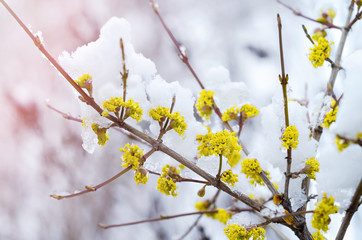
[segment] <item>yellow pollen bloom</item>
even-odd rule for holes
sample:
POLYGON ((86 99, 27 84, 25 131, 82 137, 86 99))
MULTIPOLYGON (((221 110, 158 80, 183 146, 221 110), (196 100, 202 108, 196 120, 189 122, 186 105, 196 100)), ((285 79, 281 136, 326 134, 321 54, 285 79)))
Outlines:
POLYGON ((259 111, 256 107, 248 104, 246 104, 241 107, 240 111, 243 115, 243 117, 252 118, 258 115, 259 111))
POLYGON ((335 122, 338 109, 338 106, 336 106, 336 101, 334 100, 332 100, 331 108, 333 108, 327 113, 326 114, 325 118, 323 122, 323 127, 328 128, 329 130, 330 125, 334 122, 335 122))
POLYGON ((236 182, 240 182, 238 180, 238 175, 236 174, 232 174, 234 173, 230 170, 225 171, 222 175, 221 180, 226 183, 230 186, 234 186, 236 182))
POLYGON ((320 231, 319 229, 317 232, 316 230, 316 232, 312 234, 313 240, 327 240, 320 231))
POLYGON ((212 110, 214 105, 214 101, 213 98, 214 92, 212 91, 206 91, 205 89, 200 92, 200 97, 199 97, 195 106, 197 109, 201 117, 205 117, 206 120, 210 119, 210 115, 212 114, 212 110))
POLYGON ((315 175, 316 172, 319 172, 319 162, 313 157, 306 161, 305 173, 307 174, 310 179, 316 180, 315 175))
POLYGON ((325 232, 328 231, 329 227, 328 226, 330 222, 330 218, 329 215, 332 214, 336 213, 338 211, 338 207, 334 205, 334 199, 331 195, 328 199, 326 193, 324 193, 324 196, 322 200, 317 204, 316 202, 316 208, 314 211, 312 221, 312 225, 315 229, 322 230, 325 232))
POLYGON ((108 128, 100 128, 98 124, 94 123, 91 126, 94 133, 96 133, 98 140, 98 144, 102 146, 104 146, 109 139, 109 134, 107 132, 108 128))
POLYGON ((73 81, 78 84, 81 88, 83 88, 87 89, 87 90, 92 97, 92 89, 93 91, 92 82, 92 76, 89 75, 89 74, 85 74, 83 75, 76 80, 73 81))
MULTIPOLYGON (((259 175, 262 171, 260 164, 257 160, 258 159, 243 159, 241 163, 241 167, 242 166, 241 172, 245 174, 247 178, 250 178, 250 183, 254 185, 258 184, 261 185, 265 185, 265 184, 263 180, 259 175)), ((267 172, 265 172, 269 179, 269 173, 267 172)))
POLYGON ((132 166, 132 169, 137 171, 139 167, 141 161, 143 157, 143 151, 136 145, 134 145, 130 146, 130 144, 126 144, 124 147, 119 149, 122 152, 124 152, 124 155, 122 157, 122 167, 127 168, 128 166, 132 166))
POLYGON ((185 131, 187 127, 187 123, 186 125, 183 115, 182 117, 179 112, 170 113, 170 109, 165 107, 159 106, 156 108, 154 108, 150 110, 149 115, 151 117, 155 120, 158 121, 161 128, 165 126, 163 125, 166 121, 167 118, 169 120, 167 128, 165 130, 166 132, 172 129, 176 132, 181 136, 183 136, 185 131))
POLYGON ((214 155, 215 156, 222 155, 228 159, 234 157, 233 154, 241 151, 241 147, 238 143, 238 141, 235 135, 237 133, 226 130, 219 132, 213 134, 208 127, 208 133, 205 135, 197 135, 196 138, 199 143, 200 144, 198 148, 200 156, 210 156, 214 155))
POLYGON ((282 144, 285 148, 289 149, 291 148, 296 149, 299 143, 298 137, 299 135, 297 128, 293 125, 292 126, 288 126, 285 130, 283 134, 282 143, 282 144))
POLYGON ((326 58, 329 58, 331 51, 331 47, 329 46, 333 44, 333 42, 330 44, 325 38, 321 37, 320 36, 317 40, 317 44, 316 45, 315 43, 313 48, 310 48, 309 59, 315 68, 322 66, 326 58))
POLYGON ((167 164, 167 165, 163 167, 162 172, 162 173, 157 181, 157 190, 166 195, 171 195, 174 197, 178 196, 177 195, 177 187, 174 180, 175 180, 180 177, 180 170, 175 167, 171 166, 167 164))
POLYGON ((343 139, 337 136, 336 135, 336 139, 335 142, 337 146, 338 151, 342 151, 350 145, 351 143, 350 141, 343 139))
POLYGON ((254 240, 264 240, 265 238, 265 229, 259 227, 255 228, 248 229, 248 230, 236 224, 231 224, 233 225, 227 225, 227 227, 223 229, 225 234, 228 238, 230 240, 248 240, 251 238, 254 240))
POLYGON ((140 121, 143 114, 143 110, 139 107, 139 103, 134 101, 133 99, 130 99, 125 102, 124 102, 122 97, 112 97, 108 100, 104 101, 102 106, 104 110, 101 115, 106 117, 110 114, 106 111, 113 112, 118 116, 118 115, 121 111, 122 108, 124 112, 121 120, 123 121, 129 117, 131 117, 137 121, 140 121))

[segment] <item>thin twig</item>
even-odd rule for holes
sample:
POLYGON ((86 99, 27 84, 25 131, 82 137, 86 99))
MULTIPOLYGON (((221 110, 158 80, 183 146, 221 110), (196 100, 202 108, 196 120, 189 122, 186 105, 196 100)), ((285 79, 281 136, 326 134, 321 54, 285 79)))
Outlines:
POLYGON ((58 195, 54 194, 50 195, 52 197, 58 200, 60 200, 66 198, 70 198, 78 196, 86 193, 93 192, 102 187, 110 183, 115 180, 121 176, 125 173, 129 171, 132 167, 133 166, 129 166, 121 171, 111 178, 95 186, 85 186, 86 190, 81 191, 77 193, 66 195, 58 195))
MULTIPOLYGON (((277 16, 279 39, 280 56, 281 62, 281 75, 279 75, 279 77, 281 84, 283 92, 284 107, 285 125, 286 129, 289 125, 289 119, 288 102, 287 93, 288 75, 285 74, 284 59, 283 53, 282 32, 282 25, 281 20, 279 14, 277 16)), ((287 165, 285 183, 284 195, 285 199, 288 199, 289 187, 292 158, 292 151, 290 147, 288 150, 287 148, 287 165)))
POLYGON ((301 13, 301 12, 294 9, 288 5, 284 3, 279 0, 277 0, 277 2, 290 10, 296 15, 306 19, 314 22, 319 23, 328 27, 329 28, 342 29, 342 28, 331 23, 327 22, 325 22, 308 17, 301 13))
POLYGON ((186 213, 174 215, 166 216, 162 216, 161 214, 161 217, 148 219, 137 221, 120 224, 105 225, 100 223, 99 222, 98 226, 104 229, 112 228, 116 227, 120 227, 145 223, 159 221, 166 220, 174 218, 189 216, 194 215, 198 215, 208 213, 217 213, 218 211, 217 209, 215 210, 200 211, 194 212, 186 213))
POLYGON ((361 179, 357 188, 352 198, 351 203, 349 207, 346 211, 346 214, 343 219, 340 227, 336 237, 336 240, 341 240, 343 239, 347 229, 354 214, 358 209, 359 205, 361 204, 362 188, 362 179, 361 179))
MULTIPOLYGON (((201 89, 205 89, 205 87, 196 73, 190 63, 187 54, 183 51, 182 50, 180 45, 173 34, 169 28, 166 24, 159 12, 154 0, 149 0, 153 10, 164 28, 167 33, 172 41, 177 50, 179 54, 179 56, 182 61, 187 67, 201 88, 201 89)), ((220 119, 225 127, 231 132, 233 132, 233 130, 229 124, 230 123, 222 121, 222 114, 219 108, 216 104, 215 101, 212 106, 214 111, 220 119)), ((239 142, 242 147, 243 152, 248 156, 249 152, 243 143, 239 140, 239 142)))
POLYGON ((260 174, 259 172, 259 175, 263 180, 266 185, 273 195, 278 195, 279 193, 276 189, 274 185, 271 182, 263 170, 260 174))

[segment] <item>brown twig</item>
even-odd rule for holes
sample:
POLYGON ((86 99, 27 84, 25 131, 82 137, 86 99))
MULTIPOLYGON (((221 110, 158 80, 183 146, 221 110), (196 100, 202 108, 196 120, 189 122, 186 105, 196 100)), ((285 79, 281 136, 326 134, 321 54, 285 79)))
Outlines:
MULTIPOLYGON (((149 0, 153 10, 164 28, 167 33, 172 41, 178 52, 181 60, 187 67, 201 88, 201 89, 205 89, 205 87, 196 73, 190 63, 187 54, 183 51, 182 50, 180 45, 171 31, 160 14, 154 0, 149 0)), ((222 114, 220 110, 216 104, 214 103, 212 107, 214 111, 222 122, 223 122, 223 124, 229 131, 233 132, 233 130, 229 124, 230 123, 222 121, 222 114)), ((242 149, 247 156, 249 154, 249 152, 241 141, 239 141, 239 142, 242 147, 242 149)))
POLYGON ((51 197, 56 199, 58 200, 75 197, 86 193, 93 192, 102 187, 110 183, 115 180, 121 176, 125 173, 129 171, 132 167, 133 166, 129 166, 121 171, 111 178, 95 186, 85 186, 86 190, 81 191, 77 193, 66 195, 58 195, 54 194, 50 195, 51 197))
POLYGON ((306 16, 299 11, 298 11, 294 9, 288 5, 279 0, 277 0, 278 3, 292 11, 294 14, 301 17, 314 22, 319 23, 328 27, 329 28, 342 29, 342 28, 333 24, 329 22, 325 22, 314 19, 307 16, 306 16))
MULTIPOLYGON (((283 92, 284 107, 285 127, 286 129, 289 125, 289 119, 288 102, 287 93, 288 75, 285 74, 284 59, 283 53, 282 32, 282 25, 281 20, 279 14, 277 16, 279 39, 280 56, 281 62, 281 75, 279 75, 279 77, 283 92)), ((288 199, 289 188, 290 176, 292 160, 292 151, 290 147, 288 150, 287 148, 287 165, 285 183, 284 195, 285 199, 288 199)))
POLYGON ((148 219, 137 221, 120 224, 105 225, 100 223, 99 222, 98 226, 104 229, 112 228, 116 227, 120 227, 145 223, 159 221, 166 220, 174 218, 189 216, 194 215, 198 215, 208 213, 217 213, 218 211, 217 209, 215 210, 200 211, 187 213, 173 215, 167 216, 162 216, 161 214, 161 217, 148 219))
POLYGON ((279 193, 276 189, 274 185, 271 182, 263 170, 260 174, 259 172, 259 175, 263 180, 266 185, 273 195, 278 195, 279 193))
POLYGON ((358 208, 361 204, 362 188, 362 179, 361 179, 352 198, 351 203, 349 207, 346 211, 346 214, 343 219, 335 240, 341 240, 343 239, 347 229, 354 214, 358 209, 358 208))

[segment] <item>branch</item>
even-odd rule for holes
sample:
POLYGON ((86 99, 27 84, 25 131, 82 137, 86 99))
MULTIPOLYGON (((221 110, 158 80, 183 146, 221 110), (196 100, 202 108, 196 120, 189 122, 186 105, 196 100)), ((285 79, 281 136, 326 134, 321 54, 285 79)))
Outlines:
POLYGON ((349 207, 346 211, 346 214, 343 219, 340 227, 336 237, 336 240, 341 240, 343 239, 347 229, 354 214, 358 209, 361 203, 361 201, 360 199, 362 195, 362 179, 361 179, 357 188, 352 198, 351 203, 349 207))
MULTIPOLYGON (((168 27, 160 14, 154 0, 149 0, 153 10, 164 28, 167 33, 171 39, 177 50, 179 54, 179 56, 181 60, 187 67, 190 71, 201 88, 201 89, 205 89, 205 87, 192 67, 188 59, 187 53, 186 52, 182 50, 180 45, 169 28, 168 27)), ((233 130, 229 124, 230 123, 222 121, 222 113, 214 101, 213 108, 213 109, 217 115, 223 123, 224 126, 231 132, 233 132, 233 130)), ((243 143, 239 140, 239 142, 242 147, 243 152, 248 156, 249 152, 245 147, 243 143)))
MULTIPOLYGON (((277 16, 278 25, 279 41, 280 54, 281 64, 281 75, 279 75, 279 77, 281 84, 283 92, 284 107, 285 125, 286 129, 289 125, 289 119, 288 102, 287 93, 288 75, 285 74, 284 59, 283 53, 282 34, 282 25, 281 20, 279 14, 277 16)), ((286 175, 285 184, 284 195, 285 199, 288 199, 290 177, 292 158, 292 149, 290 148, 288 149, 287 150, 287 164, 286 175)))
MULTIPOLYGON (((347 36, 350 30, 350 23, 354 6, 354 0, 351 0, 345 24, 343 28, 342 29, 342 33, 336 53, 336 56, 334 62, 334 66, 332 63, 332 68, 329 80, 327 84, 327 88, 325 94, 325 96, 329 96, 333 94, 333 90, 336 78, 341 68, 340 66, 341 62, 341 59, 343 51, 347 36)), ((313 132, 313 136, 318 142, 319 140, 321 135, 323 131, 323 130, 319 125, 319 121, 317 120, 317 124, 314 128, 313 132)), ((319 112, 317 119, 320 119, 319 118, 321 113, 319 112)), ((321 109, 325 106, 324 102, 321 107, 321 109)))
POLYGON ((104 182, 92 187, 93 186, 85 186, 86 190, 76 193, 67 195, 54 195, 56 194, 50 195, 51 197, 56 199, 59 200, 66 198, 70 198, 78 196, 89 192, 93 192, 102 187, 110 183, 115 180, 121 176, 125 173, 129 171, 132 167, 133 166, 129 166, 111 178, 107 180, 104 182))
POLYGON ((186 213, 174 215, 166 216, 161 216, 157 218, 154 218, 137 221, 120 224, 105 225, 100 223, 99 222, 98 226, 104 229, 112 228, 117 227, 121 227, 126 226, 139 224, 143 223, 159 221, 166 220, 174 218, 189 216, 194 215, 198 215, 208 213, 217 213, 218 211, 217 209, 215 210, 200 211, 194 212, 186 213))
POLYGON ((342 29, 342 28, 331 23, 327 22, 320 21, 306 16, 299 11, 298 11, 294 9, 288 5, 284 3, 279 0, 277 0, 278 3, 292 11, 294 14, 301 17, 314 22, 319 23, 328 27, 329 28, 342 29))

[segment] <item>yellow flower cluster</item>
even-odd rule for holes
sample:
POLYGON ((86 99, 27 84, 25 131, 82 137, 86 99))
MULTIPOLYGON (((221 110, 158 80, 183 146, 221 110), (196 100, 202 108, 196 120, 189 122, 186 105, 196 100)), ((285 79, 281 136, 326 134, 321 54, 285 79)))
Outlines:
POLYGON ((316 172, 319 172, 319 162, 313 157, 306 161, 305 172, 308 176, 311 179, 316 180, 315 175, 316 172))
POLYGON ((125 102, 124 102, 122 97, 111 97, 110 99, 103 102, 103 109, 108 110, 103 112, 102 115, 106 117, 110 114, 106 111, 112 112, 114 112, 115 113, 117 117, 119 117, 119 113, 123 111, 122 121, 128 118, 129 117, 131 117, 136 120, 139 121, 141 120, 143 114, 143 110, 139 107, 139 104, 132 99, 130 99, 125 102))
POLYGON ((175 197, 177 196, 177 187, 174 180, 175 180, 180 177, 180 170, 175 167, 169 166, 167 163, 167 165, 163 167, 162 172, 157 182, 157 190, 158 190, 166 195, 171 195, 175 197))
POLYGON ((214 105, 214 101, 213 98, 214 92, 212 91, 206 91, 205 89, 200 92, 200 97, 199 97, 195 106, 197 109, 201 117, 205 117, 206 120, 210 119, 210 115, 212 114, 212 110, 214 105))
POLYGON ((319 229, 318 231, 316 231, 313 235, 312 233, 313 240, 327 240, 327 237, 326 239, 320 231, 319 229))
POLYGON ((214 215, 214 219, 216 219, 220 222, 224 224, 228 223, 227 222, 231 217, 232 216, 230 212, 229 214, 225 209, 218 209, 218 212, 214 215))
POLYGON ((119 149, 122 152, 124 152, 124 155, 120 158, 122 158, 122 167, 127 168, 128 166, 132 166, 132 169, 137 171, 139 167, 141 161, 143 157, 143 151, 136 145, 134 145, 130 146, 130 144, 126 144, 124 147, 119 149))
POLYGON ((362 1, 358 0, 354 0, 358 7, 361 7, 362 5, 362 1))
MULTIPOLYGON (((212 219, 216 219, 220 222, 226 224, 227 221, 231 218, 232 214, 227 212, 225 209, 219 208, 217 212, 215 213, 206 213, 204 214, 208 217, 211 217, 212 219)), ((205 200, 207 201, 200 201, 195 204, 195 208, 199 211, 205 211, 209 210, 210 205, 211 205, 209 200, 205 200)))
POLYGON ((252 118, 258 115, 259 111, 256 107, 248 104, 246 104, 241 107, 240 112, 242 112, 244 118, 246 116, 248 118, 252 118))
POLYGON ((165 130, 166 132, 172 129, 176 132, 181 136, 183 136, 185 131, 187 127, 187 123, 186 125, 183 115, 182 117, 179 112, 170 113, 170 109, 165 107, 159 106, 156 108, 154 108, 150 110, 149 115, 151 117, 155 120, 159 122, 161 128, 165 126, 162 125, 164 124, 166 119, 169 119, 168 125, 166 129, 165 130))
POLYGON ((241 147, 238 143, 238 141, 235 136, 236 132, 231 132, 227 130, 221 131, 213 134, 208 127, 208 133, 205 135, 197 135, 196 138, 200 145, 198 147, 200 157, 201 156, 212 156, 212 155, 216 156, 221 155, 227 158, 230 165, 235 165, 240 160, 241 154, 240 156, 241 147))
MULTIPOLYGON (((247 178, 250 178, 250 183, 255 185, 258 184, 264 186, 265 184, 263 180, 259 175, 262 171, 260 164, 257 160, 258 159, 243 159, 242 163, 241 161, 241 165, 242 167, 241 172, 245 174, 247 178)), ((269 178, 269 174, 267 171, 266 174, 269 178)))
POLYGON ((299 134, 297 129, 293 124, 292 126, 288 126, 285 130, 283 134, 283 136, 282 141, 283 141, 282 145, 286 148, 288 149, 293 148, 293 149, 297 148, 297 147, 299 143, 298 138, 299 134))
POLYGON ((325 232, 329 230, 328 226, 330 222, 330 218, 329 215, 332 214, 336 213, 338 211, 338 207, 334 205, 334 199, 331 195, 328 199, 326 193, 324 193, 324 197, 323 197, 322 201, 317 204, 316 203, 316 208, 314 211, 312 221, 312 225, 315 229, 322 230, 325 232))
POLYGON ((336 135, 336 139, 335 142, 337 146, 338 151, 342 151, 350 145, 351 143, 350 141, 343 139, 337 136, 336 135))
POLYGON ((109 134, 107 132, 108 128, 100 128, 98 124, 94 123, 91 125, 92 129, 97 136, 98 140, 98 144, 102 146, 104 146, 109 139, 109 134))
POLYGON ((336 13, 333 9, 329 9, 328 12, 322 12, 319 18, 317 18, 317 21, 320 21, 326 23, 332 23, 334 18, 335 18, 336 14, 336 13))
POLYGON ((146 184, 148 180, 147 172, 145 172, 139 171, 139 169, 135 172, 134 179, 136 182, 138 186, 141 182, 141 184, 146 184))
POLYGON ((92 89, 93 91, 92 82, 92 76, 89 75, 89 74, 85 74, 83 75, 76 80, 73 81, 78 84, 81 88, 83 88, 87 89, 87 90, 92 97, 92 89))
POLYGON ((238 108, 234 106, 226 110, 226 112, 224 112, 222 116, 222 120, 226 122, 226 121, 237 120, 238 118, 238 114, 241 113, 242 117, 245 118, 252 118, 258 115, 259 111, 256 107, 248 104, 244 104, 241 108, 238 108))
POLYGON ((257 240, 264 240, 265 238, 265 229, 259 227, 255 228, 252 228, 248 230, 236 224, 231 224, 233 225, 228 225, 224 230, 225 235, 227 236, 229 240, 250 240, 248 239, 257 240))
POLYGON ((329 130, 330 125, 334 122, 335 122, 338 109, 338 106, 336 106, 336 101, 334 100, 332 100, 331 108, 333 108, 327 113, 326 114, 325 118, 323 122, 323 127, 328 128, 329 130))
POLYGON ((320 36, 317 40, 317 44, 316 45, 315 43, 313 48, 310 48, 309 59, 315 68, 322 66, 326 58, 329 58, 331 50, 331 49, 330 45, 333 44, 333 42, 330 44, 325 38, 320 36))
POLYGON ((226 183, 230 186, 234 186, 236 182, 240 182, 238 180, 238 175, 236 174, 232 174, 234 173, 230 170, 225 171, 222 175, 221 180, 226 183))

